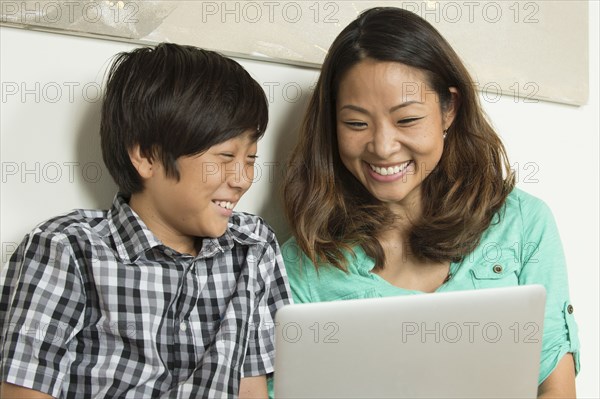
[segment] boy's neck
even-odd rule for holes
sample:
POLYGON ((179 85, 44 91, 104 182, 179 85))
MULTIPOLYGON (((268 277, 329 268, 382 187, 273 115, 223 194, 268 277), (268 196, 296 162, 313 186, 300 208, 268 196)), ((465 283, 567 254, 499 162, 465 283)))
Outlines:
POLYGON ((188 254, 195 256, 198 254, 197 241, 195 237, 187 236, 175 231, 172 227, 165 225, 160 217, 156 214, 155 207, 151 206, 147 197, 142 194, 132 194, 129 203, 130 208, 137 214, 152 233, 165 245, 183 254, 188 254))

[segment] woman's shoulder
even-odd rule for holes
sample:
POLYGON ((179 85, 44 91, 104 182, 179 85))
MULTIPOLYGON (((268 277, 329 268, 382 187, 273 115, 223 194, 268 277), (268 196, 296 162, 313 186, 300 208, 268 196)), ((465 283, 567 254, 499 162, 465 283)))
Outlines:
POLYGON ((291 269, 291 273, 305 273, 309 278, 313 276, 315 277, 319 274, 358 274, 365 268, 368 272, 372 267, 372 260, 365 254, 363 249, 359 246, 354 246, 349 250, 344 250, 346 266, 346 270, 342 270, 338 268, 328 264, 321 265, 317 268, 310 258, 306 254, 299 245, 295 237, 290 237, 282 246, 282 254, 287 268, 291 269))
POLYGON ((295 237, 291 237, 282 245, 281 250, 290 283, 297 286, 308 285, 312 283, 318 283, 322 275, 345 273, 341 270, 333 267, 322 266, 318 269, 311 259, 307 256, 298 243, 295 237))
POLYGON ((518 188, 514 188, 507 197, 505 204, 505 213, 513 213, 520 214, 521 216, 526 218, 531 215, 550 214, 550 209, 546 203, 541 199, 518 188))
POLYGON ((370 272, 373 266, 373 260, 366 255, 360 246, 352 247, 352 251, 345 251, 346 271, 328 264, 316 266, 302 250, 293 236, 282 245, 282 254, 295 302, 315 302, 348 299, 353 298, 362 292, 372 291, 374 287, 374 282, 370 272))
POLYGON ((491 224, 481 237, 480 246, 492 243, 501 243, 505 242, 509 243, 520 242, 530 237, 539 235, 540 231, 555 225, 554 218, 550 209, 546 203, 541 199, 520 189, 516 188, 510 192, 506 199, 504 206, 492 220, 491 224))

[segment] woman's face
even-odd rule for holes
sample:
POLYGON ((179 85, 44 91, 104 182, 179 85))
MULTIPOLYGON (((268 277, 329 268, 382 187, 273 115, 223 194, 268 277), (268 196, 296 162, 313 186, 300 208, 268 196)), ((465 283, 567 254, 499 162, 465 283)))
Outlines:
MULTIPOLYGON (((433 170, 440 160, 444 147, 443 131, 453 122, 454 108, 451 103, 444 114, 438 96, 426 81, 425 74, 419 70, 396 62, 385 62, 367 59, 350 68, 340 82, 336 112, 337 135, 340 157, 345 166, 366 188, 373 196, 393 209, 398 206, 405 206, 420 198, 420 185, 433 170)), ((451 87, 452 97, 456 97, 456 90, 451 87)))

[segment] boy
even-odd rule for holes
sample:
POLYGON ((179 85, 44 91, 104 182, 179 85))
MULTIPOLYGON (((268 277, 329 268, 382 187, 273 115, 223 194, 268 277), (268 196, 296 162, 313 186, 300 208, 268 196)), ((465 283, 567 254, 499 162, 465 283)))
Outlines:
POLYGON ((133 398, 266 396, 266 375, 273 371, 273 321, 276 310, 291 300, 287 280, 274 232, 258 217, 233 211, 234 206, 251 185, 258 140, 265 131, 268 119, 267 101, 261 88, 239 64, 216 53, 188 46, 161 44, 154 48, 140 48, 117 56, 109 72, 100 127, 104 162, 120 189, 109 211, 77 210, 43 223, 26 236, 2 272, 0 320, 2 335, 2 397, 57 397, 66 398, 111 397, 133 398))

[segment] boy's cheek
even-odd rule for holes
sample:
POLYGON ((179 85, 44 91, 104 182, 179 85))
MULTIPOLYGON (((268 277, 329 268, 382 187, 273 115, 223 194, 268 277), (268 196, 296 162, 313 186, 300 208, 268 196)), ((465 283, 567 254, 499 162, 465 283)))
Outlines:
POLYGON ((248 184, 250 185, 254 183, 256 164, 251 164, 253 165, 248 165, 244 168, 245 172, 243 178, 247 180, 248 184))

